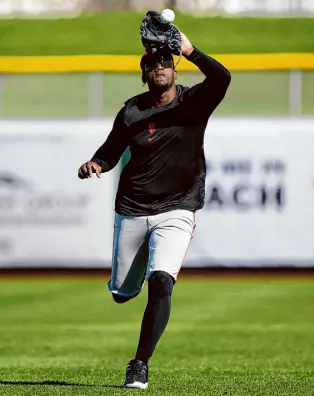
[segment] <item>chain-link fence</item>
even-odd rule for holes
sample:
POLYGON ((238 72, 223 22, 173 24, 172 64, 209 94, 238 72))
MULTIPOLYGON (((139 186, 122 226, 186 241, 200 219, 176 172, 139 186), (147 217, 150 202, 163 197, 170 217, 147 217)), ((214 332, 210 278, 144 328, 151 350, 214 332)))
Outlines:
MULTIPOLYGON (((3 74, 0 78, 0 117, 31 118, 89 117, 112 116, 122 107, 125 100, 147 89, 141 85, 140 73, 66 73, 62 74, 3 74)), ((232 72, 232 82, 226 98, 215 114, 223 116, 251 116, 314 115, 314 71, 305 71, 293 70, 291 71, 256 71, 232 72)), ((179 72, 178 84, 190 86, 202 80, 203 76, 198 72, 179 72)))

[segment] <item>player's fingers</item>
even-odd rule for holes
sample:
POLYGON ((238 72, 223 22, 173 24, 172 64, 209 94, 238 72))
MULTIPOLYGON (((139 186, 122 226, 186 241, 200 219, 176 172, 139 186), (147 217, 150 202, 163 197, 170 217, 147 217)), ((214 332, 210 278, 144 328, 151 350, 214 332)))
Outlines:
POLYGON ((78 177, 81 179, 86 179, 88 176, 85 174, 79 173, 78 177))
POLYGON ((95 171, 96 174, 99 179, 101 176, 101 168, 100 167, 95 165, 94 167, 95 171))
POLYGON ((85 164, 81 166, 78 171, 78 177, 82 179, 84 179, 86 177, 87 173, 87 171, 86 164, 85 164))
POLYGON ((87 175, 88 177, 92 177, 92 164, 88 162, 86 164, 87 171, 87 175))
POLYGON ((87 174, 88 172, 87 167, 87 163, 84 164, 80 167, 82 168, 80 168, 83 174, 87 174))
POLYGON ((100 178, 101 174, 101 169, 99 165, 94 163, 91 164, 92 172, 96 173, 97 177, 100 178))

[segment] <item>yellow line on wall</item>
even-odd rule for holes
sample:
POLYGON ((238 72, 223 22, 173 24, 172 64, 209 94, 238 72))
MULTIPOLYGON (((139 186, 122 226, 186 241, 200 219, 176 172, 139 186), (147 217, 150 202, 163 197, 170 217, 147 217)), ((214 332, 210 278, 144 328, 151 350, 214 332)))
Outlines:
MULTIPOLYGON (((102 72, 139 72, 139 66, 140 56, 134 55, 71 55, 67 56, 62 55, 58 56, 0 56, 0 73, 56 73, 97 71, 102 72)), ((274 54, 227 54, 211 55, 232 71, 282 70, 299 69, 314 69, 314 53, 278 53, 274 54)), ((198 69, 194 65, 183 58, 178 67, 178 71, 193 71, 198 69)))

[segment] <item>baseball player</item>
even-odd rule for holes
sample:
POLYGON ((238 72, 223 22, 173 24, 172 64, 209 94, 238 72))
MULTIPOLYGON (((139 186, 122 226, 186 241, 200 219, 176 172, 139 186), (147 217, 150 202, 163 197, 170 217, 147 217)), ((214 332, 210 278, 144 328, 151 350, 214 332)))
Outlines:
POLYGON ((204 206, 206 168, 203 147, 204 134, 209 117, 225 96, 231 77, 227 69, 211 57, 206 55, 193 46, 187 37, 181 32, 182 40, 181 49, 184 57, 198 67, 206 77, 202 82, 190 88, 175 84, 177 76, 172 55, 166 53, 144 54, 141 60, 142 80, 148 87, 148 91, 128 100, 115 119, 112 130, 107 139, 90 160, 79 168, 78 175, 81 179, 90 178, 94 172, 98 177, 114 168, 127 147, 130 147, 131 157, 121 174, 115 202, 115 216, 111 278, 108 284, 109 289, 115 302, 124 303, 140 294, 145 278, 148 284, 148 301, 143 317, 138 345, 134 358, 127 365, 124 387, 146 389, 148 385, 148 363, 162 334, 166 327, 170 314, 172 292, 181 266, 188 249, 195 227, 195 212, 204 206))

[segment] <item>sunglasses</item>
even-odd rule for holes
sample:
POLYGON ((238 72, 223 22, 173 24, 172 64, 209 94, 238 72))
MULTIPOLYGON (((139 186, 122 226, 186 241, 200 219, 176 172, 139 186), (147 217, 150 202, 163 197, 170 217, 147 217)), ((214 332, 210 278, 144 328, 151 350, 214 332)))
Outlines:
POLYGON ((151 72, 158 68, 159 63, 160 64, 162 68, 173 68, 173 62, 170 60, 159 60, 161 61, 156 61, 152 63, 145 65, 145 71, 147 72, 151 72))

